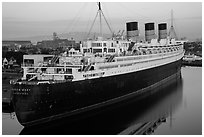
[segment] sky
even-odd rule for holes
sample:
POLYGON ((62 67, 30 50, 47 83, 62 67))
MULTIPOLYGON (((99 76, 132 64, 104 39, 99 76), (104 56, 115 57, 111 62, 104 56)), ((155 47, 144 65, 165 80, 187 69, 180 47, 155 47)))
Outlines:
MULTIPOLYGON (((96 2, 75 2, 77 3, 69 2, 3 2, 2 7, 2 38, 3 40, 15 38, 28 37, 43 35, 50 35, 54 32, 57 32, 59 34, 73 32, 89 32, 92 24, 97 12, 98 8, 96 2)), ((170 27, 171 15, 171 10, 173 10, 173 23, 176 33, 179 38, 183 37, 187 37, 189 39, 193 39, 202 38, 202 2, 134 2, 102 2, 102 9, 106 19, 114 32, 121 31, 126 29, 125 24, 130 21, 137 21, 139 24, 140 35, 144 35, 144 23, 155 22, 155 27, 157 30, 157 24, 165 22, 168 23, 168 28, 170 27)), ((98 17, 95 23, 91 32, 99 32, 99 19, 98 17)), ((110 32, 104 20, 102 20, 103 33, 110 33, 110 32)))

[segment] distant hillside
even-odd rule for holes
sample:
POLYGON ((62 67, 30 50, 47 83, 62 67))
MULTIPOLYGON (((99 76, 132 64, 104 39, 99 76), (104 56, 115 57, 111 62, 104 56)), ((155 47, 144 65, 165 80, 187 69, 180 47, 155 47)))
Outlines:
MULTIPOLYGON (((82 41, 86 39, 88 34, 89 33, 83 32, 72 32, 70 33, 58 34, 58 37, 61 39, 70 39, 72 38, 77 41, 82 41)), ((52 34, 48 35, 43 35, 39 36, 41 35, 38 36, 26 37, 13 38, 5 39, 6 40, 29 40, 33 43, 35 44, 36 43, 39 41, 46 40, 52 40, 53 38, 52 34)), ((91 33, 89 37, 90 38, 94 38, 94 34, 96 38, 98 35, 99 37, 99 33, 91 33)), ((110 38, 111 36, 111 34, 103 34, 103 37, 106 38, 110 38)))

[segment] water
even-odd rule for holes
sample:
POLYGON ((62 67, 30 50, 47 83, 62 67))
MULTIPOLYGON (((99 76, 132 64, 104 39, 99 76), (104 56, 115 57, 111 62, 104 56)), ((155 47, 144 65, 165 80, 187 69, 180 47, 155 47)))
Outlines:
POLYGON ((159 119, 163 119, 163 122, 161 122, 150 132, 146 132, 147 134, 164 135, 194 135, 198 135, 202 134, 202 67, 183 67, 181 72, 182 74, 182 78, 178 80, 163 87, 156 93, 140 101, 135 101, 133 100, 125 104, 118 106, 117 105, 102 112, 95 114, 95 115, 71 122, 65 119, 56 123, 41 127, 29 128, 23 128, 18 122, 15 116, 13 116, 8 113, 3 113, 2 118, 2 135, 21 134, 52 134, 83 135, 96 135, 129 134, 136 134, 137 129, 142 125, 147 124, 147 125, 159 120, 159 119))

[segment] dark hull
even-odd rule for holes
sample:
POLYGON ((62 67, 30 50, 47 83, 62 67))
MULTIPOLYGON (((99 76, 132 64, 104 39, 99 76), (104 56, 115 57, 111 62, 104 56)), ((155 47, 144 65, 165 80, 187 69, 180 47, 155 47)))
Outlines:
POLYGON ((14 108, 17 117, 20 123, 25 126, 28 126, 46 122, 56 119, 73 115, 97 108, 119 102, 134 97, 149 93, 152 89, 161 85, 167 82, 168 80, 176 78, 180 75, 181 64, 181 60, 165 65, 132 73, 95 79, 75 82, 70 82, 54 84, 32 85, 14 85, 13 89, 31 89, 30 91, 14 90, 13 100, 14 108))

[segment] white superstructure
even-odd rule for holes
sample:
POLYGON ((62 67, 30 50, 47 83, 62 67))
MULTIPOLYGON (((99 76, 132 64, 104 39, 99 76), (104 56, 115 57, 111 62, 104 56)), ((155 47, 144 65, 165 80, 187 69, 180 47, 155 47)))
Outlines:
POLYGON ((159 44, 154 38, 150 43, 132 43, 128 41, 99 40, 93 41, 89 41, 81 47, 83 51, 87 48, 87 52, 77 52, 72 49, 67 53, 64 53, 58 57, 54 57, 49 61, 43 64, 35 66, 27 66, 25 63, 23 67, 24 71, 24 75, 22 80, 44 82, 57 82, 72 81, 76 81, 88 79, 93 79, 98 78, 124 74, 139 71, 163 65, 179 60, 184 56, 183 44, 177 44, 174 39, 168 40, 161 40, 159 44), (110 49, 114 49, 114 52, 104 52, 104 48, 110 49), (94 53, 94 49, 101 49, 96 51, 94 53), (95 45, 102 45, 96 48, 95 45), (75 52, 71 55, 70 52, 75 52))
POLYGON ((82 44, 81 44, 80 48, 83 53, 89 52, 90 53, 94 53, 94 54, 96 53, 100 55, 112 55, 116 54, 118 55, 124 52, 125 51, 127 51, 129 46, 131 42, 130 41, 122 40, 111 40, 113 39, 107 40, 102 40, 102 38, 98 38, 98 40, 91 40, 87 41, 82 44))

